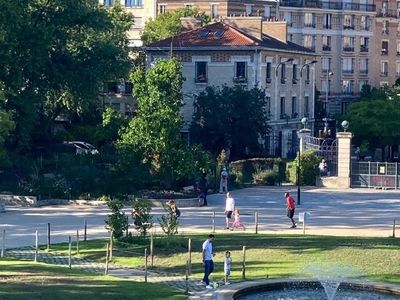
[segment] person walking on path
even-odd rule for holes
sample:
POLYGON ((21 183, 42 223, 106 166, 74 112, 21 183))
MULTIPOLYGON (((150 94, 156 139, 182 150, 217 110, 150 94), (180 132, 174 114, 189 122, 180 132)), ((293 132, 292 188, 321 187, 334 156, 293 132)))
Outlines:
POLYGON ((291 220, 292 224, 293 225, 289 228, 296 228, 296 224, 293 218, 295 211, 295 202, 293 198, 288 191, 287 193, 286 191, 285 196, 286 203, 287 209, 287 215, 290 220, 291 220))
POLYGON ((220 181, 220 186, 219 193, 228 192, 227 184, 228 182, 228 173, 225 167, 224 166, 221 172, 220 181))
POLYGON ((215 254, 213 250, 213 242, 215 238, 214 234, 210 234, 205 242, 203 243, 202 248, 202 260, 204 268, 204 276, 202 280, 202 282, 206 284, 206 288, 208 289, 212 289, 212 287, 210 284, 209 279, 209 275, 213 272, 214 268, 214 264, 212 259, 215 254))
POLYGON ((229 191, 226 195, 225 212, 224 210, 226 217, 226 229, 229 229, 229 221, 231 220, 233 212, 234 212, 235 208, 235 201, 230 192, 229 191))
POLYGON ((201 204, 200 202, 200 206, 206 206, 208 205, 207 200, 208 185, 207 178, 206 179, 207 174, 206 173, 202 173, 201 180, 200 178, 198 186, 199 188, 199 194, 200 192, 199 198, 202 198, 203 200, 201 204))
POLYGON ((231 255, 230 251, 226 251, 225 253, 224 270, 224 275, 225 285, 230 285, 229 278, 231 271, 231 261, 232 263, 231 255))
POLYGON ((235 208, 234 212, 233 213, 234 218, 234 222, 233 222, 231 230, 233 231, 236 227, 237 229, 242 228, 244 230, 245 230, 245 226, 244 225, 241 221, 240 217, 240 213, 238 209, 235 208))

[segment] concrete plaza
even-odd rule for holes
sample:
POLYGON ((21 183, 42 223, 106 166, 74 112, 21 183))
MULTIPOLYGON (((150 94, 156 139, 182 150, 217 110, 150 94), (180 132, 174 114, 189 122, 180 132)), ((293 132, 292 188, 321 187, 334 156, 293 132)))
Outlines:
MULTIPOLYGON (((400 223, 399 215, 400 209, 400 191, 390 191, 363 189, 332 190, 308 187, 301 190, 301 205, 297 206, 295 220, 300 212, 308 212, 312 215, 306 222, 306 234, 354 236, 387 237, 392 235, 393 225, 393 220, 398 218, 397 223, 400 223)), ((85 218, 88 225, 88 239, 110 236, 104 227, 104 218, 110 213, 108 208, 104 206, 72 205, 68 206, 51 206, 34 208, 20 207, 8 207, 5 213, 0 214, 0 230, 6 229, 6 248, 11 248, 34 245, 35 231, 39 230, 40 244, 46 244, 47 223, 51 223, 52 243, 68 241, 68 235, 75 236, 78 229, 82 238, 85 218)), ((282 186, 280 187, 256 187, 237 190, 232 192, 248 232, 254 232, 254 214, 258 211, 259 219, 259 233, 300 234, 304 231, 300 222, 297 229, 289 229, 290 224, 285 212, 285 203, 283 195, 285 191, 291 191, 297 201, 297 188, 292 186, 282 186)), ((221 194, 208 195, 209 207, 195 207, 181 208, 180 227, 178 232, 203 232, 207 234, 213 230, 213 212, 215 212, 215 225, 216 233, 224 232, 225 222, 224 215, 225 195, 221 194)), ((157 220, 163 212, 163 208, 153 208, 155 230, 159 234, 161 230, 157 220)), ((397 227, 397 235, 400 236, 400 224, 397 227)), ((125 212, 129 213, 131 209, 127 208, 125 212)))

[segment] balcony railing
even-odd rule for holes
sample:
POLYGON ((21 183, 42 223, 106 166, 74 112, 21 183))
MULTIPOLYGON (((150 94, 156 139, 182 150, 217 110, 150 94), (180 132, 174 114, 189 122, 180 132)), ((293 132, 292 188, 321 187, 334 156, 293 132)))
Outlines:
POLYGON ((200 75, 194 78, 195 83, 206 83, 208 82, 207 77, 203 75, 200 75))
POLYGON ((268 84, 272 82, 272 79, 270 78, 266 78, 266 83, 268 83, 268 84))
POLYGON ((347 75, 355 73, 354 72, 354 70, 352 69, 350 70, 342 70, 342 72, 345 76, 347 73, 347 75))
POLYGON ((354 47, 350 46, 344 46, 343 49, 343 51, 348 52, 354 52, 354 47))
POLYGON ((327 45, 323 45, 322 50, 325 51, 331 51, 331 46, 327 45))
POLYGON ((344 25, 343 28, 345 30, 354 30, 354 25, 344 25))
POLYGON ((316 26, 316 24, 314 23, 304 23, 304 27, 313 28, 317 27, 316 26))
POLYGON ((295 7, 318 8, 322 9, 343 10, 348 10, 368 12, 375 12, 376 6, 372 4, 345 3, 339 2, 324 1, 314 0, 281 0, 279 5, 286 7, 295 7))
POLYGON ((388 49, 381 49, 381 54, 384 55, 388 55, 388 49))
POLYGON ((381 71, 381 76, 385 76, 384 77, 388 76, 388 71, 381 71))
POLYGON ((368 69, 360 69, 359 73, 360 71, 360 74, 364 75, 368 74, 368 69))
POLYGON ((377 11, 376 17, 387 17, 398 18, 399 16, 399 12, 400 11, 391 9, 387 10, 379 9, 377 11))
POLYGON ((247 83, 247 77, 241 76, 236 76, 238 77, 234 77, 233 80, 234 83, 247 83))
POLYGON ((368 52, 368 47, 366 46, 361 45, 360 48, 360 52, 368 52))

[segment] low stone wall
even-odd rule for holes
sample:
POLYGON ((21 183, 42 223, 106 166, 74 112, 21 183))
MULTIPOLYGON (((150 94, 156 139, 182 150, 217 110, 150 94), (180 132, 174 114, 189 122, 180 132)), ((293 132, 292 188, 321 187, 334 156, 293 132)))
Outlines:
POLYGON ((65 199, 42 199, 44 200, 40 200, 37 202, 37 206, 57 205, 67 205, 71 204, 78 205, 91 205, 96 206, 103 205, 107 204, 103 201, 93 200, 85 200, 75 199, 77 200, 69 199, 71 200, 65 199))
POLYGON ((32 206, 37 206, 37 197, 33 196, 25 196, 6 194, 0 194, 0 200, 1 204, 6 205, 13 205, 32 206))

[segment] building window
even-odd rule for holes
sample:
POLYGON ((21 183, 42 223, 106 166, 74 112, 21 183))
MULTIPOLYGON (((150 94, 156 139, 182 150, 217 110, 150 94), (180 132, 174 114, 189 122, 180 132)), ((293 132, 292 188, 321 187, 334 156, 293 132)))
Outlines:
POLYGON ((370 23, 370 21, 368 16, 361 16, 361 30, 369 31, 370 29, 369 21, 370 23))
POLYGON ((353 80, 342 80, 342 90, 343 94, 351 94, 349 95, 353 94, 353 80))
POLYGON ((381 54, 384 55, 388 55, 388 48, 389 48, 388 46, 389 42, 387 41, 382 41, 381 46, 381 54))
POLYGON ((364 86, 368 85, 368 80, 360 80, 359 83, 359 91, 361 92, 364 86))
POLYGON ((343 39, 343 51, 352 52, 354 51, 355 38, 354 37, 344 36, 343 39))
POLYGON ((286 82, 286 64, 282 63, 284 64, 281 64, 281 84, 285 84, 286 82))
POLYGON ((312 50, 315 50, 315 39, 313 35, 304 35, 303 38, 303 43, 304 47, 308 48, 312 50))
POLYGON ((331 51, 331 36, 327 36, 325 34, 322 38, 323 42, 323 51, 331 51))
POLYGON ((158 7, 158 14, 164 14, 166 11, 166 5, 164 4, 159 4, 158 7))
POLYGON ((305 117, 309 117, 309 96, 304 96, 304 115, 305 117))
POLYGON ((142 7, 143 5, 143 0, 125 0, 125 7, 142 7))
POLYGON ((305 13, 304 16, 304 26, 307 27, 315 27, 315 24, 314 17, 313 13, 305 13))
POLYGON ((218 4, 211 4, 211 13, 210 15, 211 19, 215 19, 218 18, 218 4))
POLYGON ((266 67, 266 83, 271 83, 272 79, 271 78, 272 64, 271 62, 267 62, 266 67))
POLYGON ((382 33, 385 34, 389 34, 389 22, 390 21, 387 20, 383 21, 382 26, 382 33))
POLYGON ((284 102, 286 102, 285 97, 280 97, 280 117, 281 119, 284 118, 285 114, 286 114, 285 111, 285 107, 286 103, 284 102))
POLYGON ((267 5, 265 5, 264 8, 264 17, 266 18, 270 18, 271 16, 271 6, 267 5))
POLYGON ((246 74, 246 62, 236 62, 235 65, 235 74, 234 81, 237 82, 245 82, 247 81, 246 74))
POLYGON ((324 17, 323 23, 323 27, 326 29, 331 29, 332 25, 332 21, 331 23, 332 18, 332 14, 325 14, 324 17))
POLYGON ((247 4, 246 3, 245 8, 246 15, 251 15, 252 13, 252 6, 251 4, 247 4))
POLYGON ((367 37, 360 37, 360 52, 368 52, 369 46, 369 38, 367 37))
POLYGON ((292 68, 293 67, 292 79, 292 83, 295 84, 297 83, 297 75, 298 71, 297 64, 293 64, 292 68))
POLYGON ((361 58, 360 60, 360 64, 359 66, 361 75, 362 74, 368 74, 368 59, 366 58, 361 58))
POLYGON ((201 83, 205 83, 208 81, 207 74, 207 62, 196 62, 195 65, 195 82, 201 83))
POLYGON ((115 2, 115 0, 104 0, 104 6, 109 7, 113 6, 115 2))
POLYGON ((342 61, 342 72, 346 74, 352 74, 354 71, 353 65, 354 63, 354 59, 352 58, 343 58, 342 61))
POLYGON ((298 117, 297 108, 297 98, 296 96, 292 96, 291 111, 291 118, 296 118, 298 117))
POLYGON ((354 15, 345 15, 344 17, 344 21, 343 28, 345 29, 349 29, 353 30, 354 28, 354 15))
POLYGON ((386 61, 382 61, 381 64, 381 75, 383 76, 387 76, 388 74, 388 62, 386 61))
POLYGON ((306 65, 306 82, 304 83, 309 84, 310 84, 310 66, 308 65, 306 65))
POLYGON ((324 73, 330 71, 331 69, 331 58, 329 57, 324 57, 322 60, 322 70, 324 73))
POLYGON ((383 1, 382 4, 382 15, 385 16, 388 14, 388 1, 383 1))

